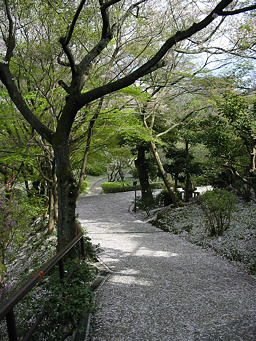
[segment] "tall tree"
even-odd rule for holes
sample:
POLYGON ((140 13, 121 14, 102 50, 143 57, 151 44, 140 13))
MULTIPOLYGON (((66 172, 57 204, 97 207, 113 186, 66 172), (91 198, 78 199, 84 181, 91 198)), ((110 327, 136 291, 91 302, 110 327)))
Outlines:
MULTIPOLYGON (((157 41, 153 39, 156 51, 152 56, 141 58, 143 51, 150 43, 150 38, 133 65, 129 64, 122 68, 118 76, 104 84, 104 79, 95 86, 92 82, 87 81, 90 77, 90 69, 101 57, 104 50, 111 47, 115 49, 114 37, 129 15, 133 15, 134 21, 140 20, 139 12, 141 6, 151 6, 150 1, 142 0, 137 2, 116 0, 104 1, 91 1, 81 0, 76 10, 72 10, 77 1, 71 1, 67 6, 58 0, 54 4, 48 0, 47 10, 37 1, 33 4, 25 2, 27 19, 17 28, 17 24, 21 17, 22 10, 16 1, 4 0, 1 5, 1 28, 2 36, 1 49, 6 46, 0 65, 0 78, 17 108, 29 123, 53 148, 56 161, 56 171, 58 183, 58 199, 59 203, 58 226, 58 249, 62 247, 76 235, 75 223, 75 205, 77 193, 77 186, 72 171, 69 154, 70 133, 75 120, 81 109, 91 102, 113 92, 133 84, 136 80, 153 71, 173 47, 182 41, 191 37, 211 25, 212 33, 216 30, 222 18, 236 13, 255 9, 256 5, 243 8, 233 9, 232 0, 223 0, 209 10, 208 15, 202 18, 200 10, 199 16, 191 15, 191 19, 184 18, 182 28, 169 34, 162 46, 158 47, 157 41), (61 99, 61 109, 58 114, 55 126, 49 125, 46 120, 36 113, 36 108, 29 105, 17 82, 17 75, 15 71, 15 48, 22 43, 22 31, 29 42, 38 43, 38 54, 50 49, 51 57, 57 50, 56 34, 49 37, 55 41, 47 42, 39 39, 51 26, 46 26, 39 32, 38 22, 32 25, 35 14, 45 17, 51 12, 52 26, 61 15, 63 19, 63 11, 67 12, 68 29, 65 34, 64 24, 57 30, 61 35, 59 41, 62 51, 59 55, 59 63, 66 69, 63 73, 64 79, 59 78, 58 82, 67 94, 60 93, 61 99), (88 31, 94 30, 93 38, 87 44, 82 39, 81 33, 88 37, 88 32, 83 31, 89 21, 88 31), (122 13, 117 16, 117 10, 122 9, 122 13), (216 21, 216 25, 212 22, 216 21)), ((56 83, 49 78, 49 89, 56 89, 56 83)), ((26 71, 26 58, 23 58, 23 67, 26 71)), ((182 1, 185 6, 187 1, 182 1)), ((196 4, 192 8, 196 10, 196 4)), ((23 53, 20 47, 19 53, 23 53)), ((23 50, 28 53, 28 49, 23 50)))

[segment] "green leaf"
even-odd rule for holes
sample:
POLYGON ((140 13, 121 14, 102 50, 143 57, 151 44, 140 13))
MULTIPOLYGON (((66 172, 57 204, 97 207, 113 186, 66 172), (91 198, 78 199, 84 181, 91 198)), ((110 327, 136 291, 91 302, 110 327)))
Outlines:
POLYGON ((4 264, 0 263, 0 270, 3 270, 1 271, 6 272, 7 270, 6 266, 4 264))

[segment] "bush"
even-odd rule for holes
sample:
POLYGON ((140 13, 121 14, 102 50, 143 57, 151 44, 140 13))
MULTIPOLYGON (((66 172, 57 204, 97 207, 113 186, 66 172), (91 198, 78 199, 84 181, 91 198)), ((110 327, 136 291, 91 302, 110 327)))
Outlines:
POLYGON ((150 184, 151 189, 165 189, 165 186, 163 182, 154 182, 150 184))
POLYGON ((221 236, 229 227, 230 223, 231 215, 235 208, 236 201, 236 197, 228 191, 221 189, 217 189, 212 191, 208 191, 198 198, 200 204, 205 216, 206 231, 208 232, 210 236, 221 236))
POLYGON ((123 192, 130 191, 134 190, 134 186, 127 183, 117 182, 104 182, 106 183, 102 183, 101 186, 105 194, 106 193, 112 193, 123 192))
POLYGON ((95 279, 95 272, 86 262, 82 262, 78 267, 75 260, 66 260, 65 265, 67 275, 73 270, 73 276, 68 280, 60 280, 58 271, 56 271, 50 276, 45 276, 43 280, 33 290, 28 293, 19 306, 21 311, 17 314, 18 330, 18 335, 23 336, 29 328, 31 328, 35 320, 35 316, 38 316, 42 311, 45 312, 45 316, 33 335, 33 340, 52 340, 61 341, 71 336, 73 332, 78 330, 83 329, 81 323, 86 311, 91 312, 95 312, 95 305, 93 299, 94 294, 89 284, 95 279))
POLYGON ((81 193, 87 192, 85 191, 88 189, 89 185, 88 181, 84 180, 83 179, 81 189, 81 193))
POLYGON ((168 191, 164 189, 164 191, 163 189, 159 195, 157 195, 156 200, 155 199, 157 205, 163 206, 167 206, 172 204, 173 203, 172 200, 171 195, 168 191))
MULTIPOLYGON (((104 193, 114 193, 121 192, 132 191, 134 190, 134 186, 132 183, 122 182, 106 182, 101 184, 102 190, 103 188, 104 193)), ((150 187, 153 189, 159 189, 164 187, 163 183, 159 182, 154 183, 150 184, 150 187)), ((138 183, 136 187, 139 191, 141 188, 140 184, 138 183)))
POLYGON ((95 176, 99 176, 105 173, 107 170, 105 166, 98 165, 94 165, 92 166, 87 166, 86 169, 86 174, 88 175, 95 176))

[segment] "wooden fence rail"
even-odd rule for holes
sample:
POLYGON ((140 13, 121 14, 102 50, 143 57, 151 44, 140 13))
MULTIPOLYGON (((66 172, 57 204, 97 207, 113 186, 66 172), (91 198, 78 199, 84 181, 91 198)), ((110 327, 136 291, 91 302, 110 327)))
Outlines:
MULTIPOLYGON (((18 341, 14 311, 13 309, 26 294, 40 281, 45 274, 47 274, 58 262, 59 268, 59 273, 60 279, 64 279, 64 266, 63 259, 66 254, 80 241, 81 253, 82 260, 85 257, 83 233, 80 233, 70 242, 43 266, 40 271, 31 278, 0 306, 0 321, 5 317, 6 317, 8 333, 10 341, 18 341)), ((32 330, 29 330, 27 334, 23 340, 28 340, 32 334, 32 330)), ((35 330, 35 326, 32 326, 31 329, 35 330)))

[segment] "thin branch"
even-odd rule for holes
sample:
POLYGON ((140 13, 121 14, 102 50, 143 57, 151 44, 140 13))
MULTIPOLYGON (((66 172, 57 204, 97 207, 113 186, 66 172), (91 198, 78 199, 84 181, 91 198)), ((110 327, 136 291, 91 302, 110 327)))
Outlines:
POLYGON ((122 0, 111 0, 107 2, 106 2, 104 5, 102 0, 101 0, 100 1, 101 6, 104 11, 109 7, 121 1, 122 0))
POLYGON ((161 136, 166 134, 177 127, 178 126, 180 125, 185 121, 191 116, 195 113, 196 113, 203 110, 207 109, 211 106, 207 106, 202 108, 201 108, 197 110, 192 111, 189 113, 178 122, 170 127, 166 130, 165 131, 160 133, 156 135, 156 139, 157 138, 161 136))
POLYGON ((170 49, 179 42, 184 40, 190 37, 196 33, 202 30, 212 23, 220 14, 233 0, 222 0, 215 8, 212 12, 201 21, 192 25, 188 29, 181 31, 177 32, 167 40, 154 56, 141 66, 134 71, 120 79, 89 91, 85 93, 80 95, 77 99, 77 103, 78 109, 83 107, 85 104, 90 102, 105 95, 121 89, 130 85, 134 83, 138 79, 142 77, 163 58, 170 49))
POLYGON ((223 11, 219 14, 222 16, 225 16, 234 15, 250 11, 256 9, 256 4, 254 5, 253 5, 246 7, 235 10, 229 11, 223 11))
POLYGON ((73 19, 69 29, 68 35, 65 37, 61 37, 59 40, 66 55, 68 59, 70 67, 71 67, 72 75, 74 78, 77 73, 77 71, 73 55, 68 45, 72 37, 73 32, 77 21, 80 14, 86 1, 87 0, 81 0, 73 19))
MULTIPOLYGON (((112 4, 111 0, 106 7, 102 0, 99 0, 101 13, 102 17, 102 32, 100 41, 96 44, 93 48, 82 60, 79 65, 79 69, 81 70, 82 75, 92 61, 99 55, 108 44, 111 40, 113 36, 113 26, 111 29, 109 22, 108 7, 112 5, 112 4)), ((119 2, 120 0, 116 1, 112 2, 114 3, 119 2)))
POLYGON ((4 0, 5 4, 6 12, 9 24, 9 34, 7 40, 7 50, 5 58, 5 61, 8 62, 11 60, 15 46, 15 40, 14 29, 14 25, 10 11, 9 5, 9 1, 8 0, 4 0))
POLYGON ((100 113, 100 111, 102 108, 104 98, 101 98, 99 102, 98 106, 95 113, 93 117, 90 121, 89 126, 87 139, 86 146, 85 150, 82 164, 80 173, 78 189, 77 200, 80 193, 83 179, 84 179, 85 169, 89 153, 91 145, 91 141, 93 133, 93 129, 96 121, 100 113))
POLYGON ((73 77, 75 76, 77 72, 76 69, 74 58, 70 49, 66 44, 66 39, 65 37, 61 37, 59 40, 59 42, 60 42, 65 53, 67 57, 68 58, 72 73, 73 77))
POLYGON ((40 162, 38 162, 38 166, 37 169, 44 180, 47 181, 47 182, 52 184, 53 183, 53 179, 51 179, 45 175, 45 174, 42 169, 40 165, 40 162))
MULTIPOLYGON (((214 29, 215 30, 212 30, 208 36, 202 40, 200 36, 200 45, 202 45, 210 40, 219 29, 219 28, 223 23, 225 19, 226 18, 222 18, 218 24, 214 29)), ((187 39, 192 43, 195 44, 199 44, 191 38, 187 39)))
POLYGON ((248 184, 249 182, 246 178, 242 177, 239 173, 235 168, 236 167, 234 167, 228 164, 230 163, 226 162, 225 164, 222 164, 222 167, 228 168, 231 172, 233 175, 234 176, 238 177, 241 180, 245 183, 248 184))
POLYGON ((131 5, 123 16, 120 20, 119 27, 122 26, 122 25, 124 22, 132 12, 132 10, 140 5, 141 3, 149 1, 147 0, 141 0, 136 3, 131 5))
POLYGON ((67 46, 69 43, 71 39, 76 23, 81 12, 86 1, 87 0, 81 0, 80 4, 76 12, 71 24, 67 37, 65 39, 65 45, 67 46))

